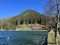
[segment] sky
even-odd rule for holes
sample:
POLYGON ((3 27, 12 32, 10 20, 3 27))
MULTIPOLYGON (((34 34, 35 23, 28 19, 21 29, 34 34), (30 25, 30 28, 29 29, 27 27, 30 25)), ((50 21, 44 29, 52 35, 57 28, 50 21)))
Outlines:
POLYGON ((0 0, 0 18, 5 18, 15 16, 19 14, 20 14, 26 10, 27 10, 31 9, 36 11, 42 14, 44 13, 44 7, 47 3, 47 0, 0 0))

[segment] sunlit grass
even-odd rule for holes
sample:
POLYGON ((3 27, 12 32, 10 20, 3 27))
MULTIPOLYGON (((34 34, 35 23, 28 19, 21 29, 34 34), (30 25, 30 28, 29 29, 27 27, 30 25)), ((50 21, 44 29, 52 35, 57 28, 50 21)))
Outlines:
POLYGON ((60 36, 57 37, 58 41, 58 45, 60 45, 60 36))
POLYGON ((54 34, 55 36, 54 32, 49 32, 48 35, 47 42, 48 40, 48 45, 55 45, 55 39, 54 34))
POLYGON ((45 27, 45 26, 38 24, 30 24, 26 25, 24 24, 22 25, 17 26, 16 30, 23 30, 21 31, 26 30, 41 30, 46 31, 46 28, 45 30, 41 28, 44 27, 45 27))

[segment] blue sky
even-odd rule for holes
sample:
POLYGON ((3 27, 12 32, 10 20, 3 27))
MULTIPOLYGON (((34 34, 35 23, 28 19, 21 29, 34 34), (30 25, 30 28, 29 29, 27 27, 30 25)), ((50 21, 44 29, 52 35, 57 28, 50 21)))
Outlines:
POLYGON ((44 6, 46 5, 47 1, 48 0, 0 0, 0 18, 7 18, 8 17, 17 15, 21 13, 26 10, 31 9, 35 10, 43 14, 44 12, 44 6))

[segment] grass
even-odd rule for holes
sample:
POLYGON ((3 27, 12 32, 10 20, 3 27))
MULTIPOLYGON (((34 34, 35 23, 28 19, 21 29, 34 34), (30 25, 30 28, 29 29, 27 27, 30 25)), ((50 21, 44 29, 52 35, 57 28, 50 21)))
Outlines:
MULTIPOLYGON (((55 43, 55 39, 54 34, 55 36, 54 32, 50 32, 48 33, 48 37, 47 42, 48 40, 48 45, 55 45, 54 41, 55 43)), ((60 36, 57 36, 58 44, 59 45, 60 45, 60 36)))
POLYGON ((49 32, 48 35, 48 40, 47 38, 48 44, 49 45, 55 45, 55 39, 54 34, 55 36, 54 32, 49 32))
MULTIPOLYGON (((17 26, 16 30, 22 30, 23 31, 23 30, 42 30, 42 27, 44 27, 43 25, 40 25, 40 24, 28 24, 28 25, 26 25, 24 24, 24 25, 19 25, 19 26, 17 26)), ((47 31, 45 30, 45 31, 47 31)), ((45 26, 46 27, 46 26, 45 26)), ((43 29, 44 30, 44 29, 43 29)))
POLYGON ((30 30, 30 26, 28 25, 21 25, 17 28, 15 29, 18 30, 22 30, 22 31, 26 30, 30 30))
POLYGON ((60 36, 57 37, 58 41, 58 45, 60 45, 60 36))

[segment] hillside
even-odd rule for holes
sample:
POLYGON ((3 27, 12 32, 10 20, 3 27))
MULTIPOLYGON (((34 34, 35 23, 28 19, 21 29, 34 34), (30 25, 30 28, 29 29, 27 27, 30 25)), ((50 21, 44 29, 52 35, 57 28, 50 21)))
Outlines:
POLYGON ((11 22, 15 22, 16 25, 23 24, 23 23, 28 24, 32 24, 37 23, 42 24, 40 23, 45 24, 47 19, 48 20, 50 19, 48 17, 41 14, 34 10, 28 10, 26 11, 25 11, 22 13, 10 19, 11 22), (44 18, 44 19, 43 20, 43 18, 44 18), (43 23, 43 21, 44 21, 44 22, 43 23))
POLYGON ((27 10, 18 15, 14 16, 10 18, 7 19, 9 20, 4 21, 2 25, 1 24, 0 27, 3 26, 4 29, 15 29, 18 25, 27 24, 34 24, 38 23, 36 24, 46 25, 47 27, 49 20, 50 20, 48 16, 43 15, 38 12, 34 10, 27 10))

